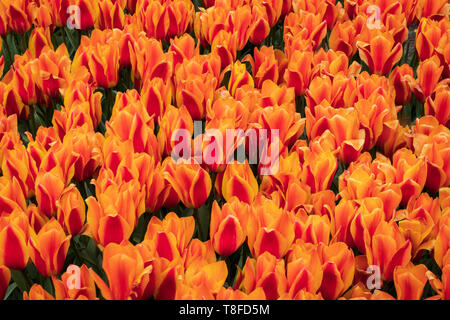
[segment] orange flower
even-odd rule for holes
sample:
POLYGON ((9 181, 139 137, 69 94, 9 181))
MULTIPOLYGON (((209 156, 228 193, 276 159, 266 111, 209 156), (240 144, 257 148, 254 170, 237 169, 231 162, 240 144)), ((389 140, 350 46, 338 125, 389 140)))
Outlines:
POLYGON ((75 186, 72 184, 62 192, 60 199, 56 203, 58 208, 57 217, 58 221, 68 234, 75 235, 81 233, 85 222, 86 215, 85 204, 83 199, 79 191, 75 186))
MULTIPOLYGON (((317 14, 302 10, 298 10, 300 11, 289 13, 286 17, 284 23, 284 33, 283 38, 285 43, 292 43, 295 38, 298 37, 301 39, 311 41, 312 45, 314 51, 318 49, 327 32, 327 21, 324 20, 321 14, 317 14)), ((291 58, 289 54, 287 55, 291 58)))
POLYGON ((23 300, 55 300, 55 298, 49 293, 39 284, 33 284, 33 285, 27 294, 26 290, 23 293, 23 300))
POLYGON ((31 53, 34 58, 39 58, 43 49, 47 47, 53 50, 53 45, 51 41, 51 37, 50 28, 46 28, 38 27, 39 28, 34 28, 32 32, 31 33, 28 46, 31 53))
POLYGON ((441 66, 439 58, 437 56, 433 56, 433 57, 421 62, 417 70, 417 80, 411 84, 412 87, 416 96, 419 101, 424 102, 433 92, 436 88, 441 77, 443 70, 443 66, 441 66))
POLYGON ((52 275, 56 275, 61 273, 69 246, 71 235, 67 236, 58 221, 53 218, 39 231, 38 235, 32 235, 29 240, 30 250, 30 256, 40 274, 45 277, 48 277, 52 275))
POLYGON ((119 29, 123 29, 125 20, 123 9, 118 1, 114 3, 110 0, 103 0, 98 3, 99 9, 99 13, 98 18, 96 22, 96 27, 102 30, 107 29, 112 29, 116 28, 119 29))
POLYGON ((153 250, 156 257, 164 258, 171 261, 180 257, 185 251, 194 233, 195 227, 195 222, 194 217, 187 217, 179 218, 175 212, 169 212, 162 221, 155 217, 152 217, 148 225, 144 240, 148 248, 153 250))
POLYGON ((404 205, 408 203, 409 199, 418 197, 422 191, 427 178, 427 168, 425 159, 416 157, 409 149, 404 148, 397 151, 393 156, 393 165, 396 169, 396 181, 400 186, 402 193, 402 204, 404 205))
POLYGON ((353 281, 355 270, 355 260, 354 255, 350 248, 348 248, 346 244, 341 242, 337 242, 327 246, 320 244, 319 246, 319 250, 321 257, 323 272, 323 278, 320 291, 325 299, 335 299, 339 297, 349 288, 353 281))
POLYGON ((247 225, 248 245, 253 256, 257 257, 265 252, 269 252, 277 258, 282 258, 287 252, 295 237, 294 231, 294 227, 291 216, 284 210, 279 208, 274 201, 263 197, 264 196, 260 196, 253 203, 254 208, 251 212, 247 225))
POLYGON ((210 234, 210 239, 212 239, 215 251, 222 256, 228 256, 235 252, 243 243, 246 237, 245 231, 247 215, 250 207, 246 204, 236 200, 236 198, 231 198, 235 200, 225 203, 221 209, 215 200, 211 211, 210 234))
POLYGON ((406 266, 411 259, 411 245, 410 241, 404 239, 395 222, 388 222, 382 221, 378 225, 373 235, 370 240, 370 244, 366 242, 366 248, 367 262, 369 266, 372 265, 379 266, 383 280, 388 281, 392 280, 395 267, 400 266, 406 266))
POLYGON ((9 18, 9 25, 12 30, 20 34, 24 34, 31 28, 32 24, 30 17, 27 12, 27 6, 28 2, 24 0, 13 1, 8 1, 9 5, 7 10, 7 14, 9 18))
POLYGON ((57 209, 56 202, 60 197, 64 189, 65 185, 62 175, 61 169, 59 167, 55 167, 55 168, 48 172, 40 172, 36 178, 36 200, 37 200, 39 209, 48 217, 56 215, 57 209))
POLYGON ((231 163, 227 164, 226 168, 223 174, 222 187, 221 187, 223 196, 226 201, 231 200, 232 197, 235 196, 241 201, 251 204, 255 198, 258 192, 259 187, 257 181, 252 172, 247 160, 243 164, 236 161, 231 163))
POLYGON ((393 36, 389 33, 383 33, 380 32, 372 34, 368 42, 362 41, 358 41, 356 45, 362 60, 368 65, 370 72, 380 75, 387 75, 395 64, 401 59, 403 51, 401 43, 395 43, 393 36))
POLYGON ((5 295, 7 288, 8 288, 11 276, 11 272, 10 271, 6 266, 2 265, 0 265, 0 298, 3 299, 5 295))
POLYGON ((184 163, 182 158, 180 159, 181 163, 175 163, 173 159, 168 161, 168 166, 166 167, 165 178, 170 184, 176 192, 178 196, 185 206, 189 208, 197 208, 201 207, 208 197, 212 187, 211 179, 207 171, 201 168, 199 164, 195 163, 184 163))
POLYGON ((338 23, 332 28, 329 41, 330 48, 335 51, 341 51, 345 53, 347 57, 351 58, 355 54, 357 50, 356 45, 356 29, 352 21, 346 21, 341 23, 338 23))
POLYGON ((309 86, 311 78, 312 68, 313 53, 309 51, 304 51, 304 52, 296 50, 290 58, 284 77, 286 84, 290 87, 294 87, 296 96, 304 95, 305 91, 309 86))
POLYGON ((145 209, 144 194, 144 190, 140 190, 140 184, 135 180, 131 180, 120 184, 111 184, 103 190, 99 184, 96 185, 97 200, 92 197, 87 198, 86 202, 88 206, 87 219, 87 223, 90 236, 98 243, 102 246, 105 246, 111 242, 116 243, 120 243, 125 240, 129 239, 130 236, 137 223, 138 218, 142 215, 145 209))
POLYGON ((29 259, 28 239, 30 234, 30 229, 27 217, 21 210, 16 210, 8 216, 0 217, 0 265, 3 265, 11 269, 22 270, 27 266, 29 259))
POLYGON ((431 58, 435 54, 435 50, 439 45, 440 39, 444 37, 445 31, 448 26, 446 28, 447 23, 445 18, 438 22, 430 19, 422 19, 419 24, 416 39, 416 46, 417 52, 421 61, 431 58))
POLYGON ((399 105, 404 105, 408 104, 411 100, 412 94, 411 96, 411 91, 408 79, 413 79, 414 75, 413 69, 409 65, 405 64, 404 65, 398 66, 393 70, 389 77, 390 84, 392 85, 395 90, 395 103, 399 105))
MULTIPOLYGON (((99 15, 100 10, 98 4, 94 2, 87 0, 71 0, 68 2, 72 5, 76 5, 79 9, 79 17, 73 17, 76 18, 74 28, 81 30, 87 30, 94 27, 99 15)), ((61 23, 65 24, 65 20, 61 23)), ((66 8, 62 8, 63 10, 66 8)))
POLYGON ((72 264, 67 267, 67 271, 63 273, 60 280, 53 276, 52 275, 52 280, 55 290, 55 296, 56 300, 97 300, 95 284, 94 280, 89 271, 86 265, 82 264, 81 268, 77 266, 72 264))
POLYGON ((433 100, 430 96, 427 98, 424 106, 425 110, 425 115, 431 115, 435 117, 441 125, 448 127, 450 126, 450 108, 448 107, 450 104, 450 89, 447 85, 447 87, 439 87, 435 92, 435 96, 433 100))
POLYGON ((93 78, 96 85, 106 88, 111 88, 116 86, 118 82, 119 60, 119 53, 117 45, 105 44, 101 44, 99 43, 92 47, 89 47, 88 56, 88 66, 93 78))
POLYGON ((236 282, 241 284, 240 285, 241 290, 248 294, 252 293, 258 288, 262 288, 267 300, 276 300, 286 292, 287 288, 287 281, 285 271, 285 265, 284 260, 279 260, 268 252, 266 252, 256 258, 247 258, 246 262, 242 271, 241 278, 236 282))
POLYGON ((447 15, 448 13, 448 2, 445 0, 419 0, 418 7, 417 16, 419 19, 424 18, 433 17, 437 15, 447 15))
POLYGON ((422 264, 415 266, 411 264, 404 267, 397 267, 394 271, 394 283, 396 288, 397 296, 397 300, 420 300, 422 296, 423 290, 428 280, 426 274, 428 270, 426 266, 422 264))
POLYGON ((117 300, 140 299, 139 288, 148 284, 149 280, 149 275, 152 271, 152 266, 145 266, 143 259, 137 249, 131 244, 126 242, 120 245, 113 243, 106 246, 103 252, 103 260, 102 267, 108 279, 108 285, 90 268, 91 276, 92 276, 103 297, 107 300, 117 300))

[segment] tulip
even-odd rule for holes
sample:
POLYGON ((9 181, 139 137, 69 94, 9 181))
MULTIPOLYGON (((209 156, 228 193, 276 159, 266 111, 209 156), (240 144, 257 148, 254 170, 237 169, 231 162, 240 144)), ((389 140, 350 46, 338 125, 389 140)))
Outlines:
POLYGON ((107 29, 123 29, 124 25, 125 15, 124 17, 123 7, 120 6, 119 2, 114 3, 110 0, 103 0, 98 3, 99 9, 99 13, 98 18, 96 22, 96 27, 102 30, 107 29))
POLYGON ((430 97, 427 98, 424 108, 425 108, 425 115, 432 115, 438 120, 439 124, 449 127, 450 125, 450 108, 447 107, 450 103, 450 91, 448 87, 446 88, 440 88, 436 90, 434 100, 430 97))
POLYGON ((300 240, 295 243, 290 253, 287 260, 286 272, 288 283, 288 288, 289 298, 293 298, 303 290, 310 293, 315 294, 319 289, 323 280, 328 280, 323 278, 324 275, 319 252, 317 246, 304 243, 300 240))
POLYGON ((245 64, 238 61, 237 61, 231 65, 231 72, 228 84, 228 89, 230 93, 234 96, 238 88, 243 86, 246 85, 254 86, 254 81, 251 75, 246 71, 246 67, 245 64))
POLYGON ((243 163, 233 162, 228 164, 224 172, 222 183, 222 193, 226 201, 230 200, 234 196, 238 197, 239 200, 250 204, 252 203, 258 192, 258 184, 252 172, 247 160, 243 163))
POLYGON ((143 213, 145 209, 144 194, 144 190, 141 190, 138 182, 133 179, 128 182, 123 182, 118 185, 109 185, 105 190, 101 190, 99 185, 97 185, 99 189, 96 192, 98 201, 92 197, 87 198, 86 202, 88 206, 87 219, 88 232, 95 241, 105 247, 109 242, 120 243, 129 238, 136 224, 138 219, 143 213))
POLYGON ((289 58, 289 62, 285 74, 284 79, 287 85, 295 88, 295 94, 298 96, 303 95, 305 91, 309 86, 311 78, 312 68, 313 53, 308 51, 303 52, 299 51, 294 51, 293 55, 289 58))
POLYGON ((29 223, 26 215, 20 210, 16 210, 8 216, 2 217, 0 219, 0 265, 3 265, 11 269, 22 270, 27 266, 29 259, 29 249, 27 244, 30 231, 29 223))
POLYGON ((119 60, 119 54, 118 47, 114 45, 104 44, 97 44, 96 46, 89 49, 88 54, 88 66, 96 85, 106 88, 111 88, 116 86, 118 82, 119 60))
POLYGON ((355 261, 353 252, 348 248, 346 244, 341 242, 337 242, 328 246, 320 245, 318 250, 322 250, 321 257, 323 272, 323 278, 320 291, 325 299, 335 299, 342 295, 350 286, 352 284, 355 271, 355 261))
POLYGON ((401 59, 403 51, 401 43, 396 43, 391 34, 387 33, 380 33, 372 36, 369 42, 358 41, 356 45, 358 49, 362 60, 368 65, 370 72, 380 75, 387 75, 395 64, 401 59))
POLYGON ((208 197, 212 187, 212 183, 209 174, 196 163, 180 163, 171 162, 166 168, 165 178, 173 188, 184 205, 189 208, 197 208, 201 207, 208 197))
POLYGON ((285 43, 291 41, 289 40, 297 36, 305 40, 309 40, 312 42, 313 50, 317 50, 326 35, 327 31, 327 23, 320 14, 317 14, 303 10, 299 10, 299 11, 288 14, 285 19, 284 24, 284 39, 285 43))
POLYGON ((50 32, 50 28, 34 28, 32 32, 31 33, 28 46, 31 53, 34 58, 39 58, 40 55, 44 48, 47 47, 53 50, 53 45, 51 41, 50 32))
POLYGON ((148 283, 149 279, 149 275, 152 271, 152 266, 145 266, 143 259, 137 249, 129 243, 125 243, 121 245, 112 243, 105 247, 103 254, 103 260, 102 267, 106 274, 108 281, 108 285, 90 268, 91 275, 103 296, 106 300, 116 300, 139 299, 140 297, 137 290, 139 286, 148 283))
POLYGON ((182 254, 188 245, 194 233, 195 227, 195 221, 193 216, 180 218, 173 212, 169 212, 162 221, 155 217, 152 217, 147 228, 145 239, 155 243, 156 253, 172 262, 173 258, 169 257, 170 252, 163 245, 172 245, 168 242, 172 240, 174 248, 177 252, 178 257, 182 254))
POLYGON ((60 280, 53 276, 52 275, 52 280, 55 290, 55 296, 56 300, 97 300, 95 284, 93 277, 91 275, 89 270, 86 265, 82 264, 81 268, 77 266, 72 264, 67 267, 67 271, 63 273, 60 280))
POLYGON ((171 83, 164 82, 161 78, 153 78, 145 81, 141 90, 142 96, 141 95, 142 102, 150 116, 154 115, 154 117, 158 122, 163 115, 166 109, 171 105, 172 97, 172 93, 173 89, 171 83))
POLYGON ((392 280, 395 267, 400 266, 406 266, 411 258, 411 245, 410 241, 404 239, 395 222, 389 222, 382 221, 376 229, 371 239, 371 243, 369 246, 366 242, 366 248, 368 265, 375 265, 380 267, 381 275, 383 280, 388 281, 392 280))
POLYGON ((393 157, 393 165, 396 169, 396 181, 400 186, 402 193, 402 204, 406 204, 412 198, 417 198, 425 185, 427 174, 427 169, 425 160, 417 157, 409 150, 404 148, 397 151, 393 157))
POLYGON ((39 209, 48 217, 56 215, 57 209, 56 202, 60 197, 64 189, 65 184, 62 178, 62 174, 61 169, 56 168, 48 172, 40 172, 36 178, 36 200, 37 200, 39 209))
POLYGON ((86 216, 85 204, 83 199, 80 193, 76 187, 73 184, 63 190, 60 199, 56 202, 58 209, 57 214, 57 218, 59 222, 65 229, 66 233, 70 234, 74 236, 78 234, 82 231, 84 224, 86 216))
POLYGON ((27 2, 24 0, 20 0, 9 4, 7 11, 7 15, 9 16, 9 24, 12 30, 20 34, 24 34, 30 29, 32 25, 31 20, 27 13, 27 2))
POLYGON ((434 1, 430 0, 419 0, 417 16, 419 19, 424 18, 432 17, 436 15, 444 14, 444 15, 448 13, 448 9, 447 11, 445 11, 448 5, 448 2, 444 0, 438 0, 434 1))
POLYGON ((249 209, 248 205, 235 200, 235 201, 226 203, 221 209, 215 200, 213 204, 211 214, 210 239, 212 239, 215 251, 222 256, 228 256, 234 253, 243 243, 246 237, 245 230, 246 213, 247 213, 249 209))
POLYGON ((248 244, 253 256, 259 256, 265 252, 268 252, 278 258, 282 258, 287 252, 295 237, 294 230, 294 226, 291 220, 291 216, 286 211, 279 208, 274 201, 268 199, 261 196, 254 203, 255 208, 249 218, 247 225, 248 244))
POLYGON ((421 61, 427 60, 433 56, 435 52, 435 48, 439 47, 439 41, 444 35, 445 25, 445 21, 438 22, 430 19, 422 19, 419 24, 416 39, 416 47, 418 55, 421 61))
POLYGON ((418 100, 424 102, 433 92, 437 86, 439 80, 443 71, 443 66, 440 65, 439 59, 436 55, 431 58, 421 62, 417 70, 417 81, 411 85, 418 100))
POLYGON ((64 231, 58 221, 52 218, 39 232, 36 236, 32 236, 29 241, 30 249, 30 257, 41 275, 47 277, 61 273, 67 253, 70 243, 71 236, 66 236, 64 231))
POLYGON ((7 288, 8 288, 11 277, 11 273, 9 269, 5 266, 4 265, 0 265, 0 298, 3 299, 5 295, 7 288))
POLYGON ((75 0, 73 4, 79 8, 79 12, 71 13, 75 15, 79 14, 79 17, 74 16, 68 17, 74 19, 74 28, 80 30, 87 30, 93 27, 96 23, 99 16, 100 11, 97 3, 86 0, 75 0))
POLYGON ((356 45, 356 29, 352 21, 346 21, 341 23, 337 23, 334 28, 332 28, 329 41, 329 45, 332 50, 344 52, 349 58, 353 57, 357 50, 356 45))
POLYGON ((23 300, 55 300, 55 298, 49 293, 39 284, 33 284, 33 285, 27 294, 26 290, 23 293, 23 300))
POLYGON ((398 66, 393 70, 389 77, 390 84, 395 88, 395 103, 399 105, 404 105, 408 104, 411 100, 412 94, 411 96, 411 91, 408 80, 414 77, 414 73, 412 68, 409 65, 405 64, 404 65, 398 66))
POLYGON ((427 267, 422 264, 414 266, 410 265, 403 267, 399 267, 394 270, 394 281, 396 289, 397 295, 397 300, 420 300, 422 296, 423 290, 427 282, 426 272, 428 271, 427 267))
POLYGON ((264 292, 266 299, 271 300, 276 300, 286 292, 287 288, 287 281, 285 271, 285 265, 284 260, 279 260, 268 252, 266 252, 256 258, 247 258, 247 259, 242 272, 242 279, 240 279, 240 287, 245 293, 249 294, 258 288, 262 288, 264 292))

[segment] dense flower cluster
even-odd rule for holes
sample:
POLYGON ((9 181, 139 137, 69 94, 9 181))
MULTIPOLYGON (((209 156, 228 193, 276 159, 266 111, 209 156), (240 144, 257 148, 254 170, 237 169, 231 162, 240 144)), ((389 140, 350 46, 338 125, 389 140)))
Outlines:
POLYGON ((0 80, 0 298, 18 299, 450 299, 450 21, 447 0, 108 0, 0 0, 0 29, 1 41, 0 80), (228 131, 277 132, 277 137, 269 137, 263 151, 277 159, 277 169, 263 174, 268 165, 252 149, 257 143, 248 136, 218 142, 228 131), (180 142, 173 137, 181 130, 188 133, 188 162, 172 157, 180 142), (236 152, 245 145, 245 160, 226 161, 236 152), (205 133, 212 130, 218 134, 214 138, 205 133))

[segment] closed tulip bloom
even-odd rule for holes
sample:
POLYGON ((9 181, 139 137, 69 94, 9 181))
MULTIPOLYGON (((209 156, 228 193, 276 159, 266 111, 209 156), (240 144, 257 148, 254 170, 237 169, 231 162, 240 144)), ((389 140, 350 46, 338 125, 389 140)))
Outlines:
POLYGON ((47 277, 53 275, 60 274, 62 270, 70 242, 71 235, 67 236, 58 221, 52 218, 39 232, 36 236, 32 236, 29 241, 30 247, 30 256, 37 269, 42 276, 47 277))
POLYGON ((353 281, 355 270, 355 262, 354 255, 350 248, 345 243, 337 242, 328 246, 322 245, 319 246, 319 251, 321 251, 321 256, 323 271, 323 278, 320 290, 325 299, 335 299, 341 296, 351 285, 353 281))
POLYGON ((309 86, 311 80, 313 53, 309 51, 302 52, 297 49, 289 59, 288 65, 285 72, 284 79, 287 85, 295 88, 295 94, 299 96, 305 93, 305 91, 309 86))
POLYGON ((32 24, 30 17, 27 12, 27 1, 23 0, 18 0, 20 1, 15 1, 10 3, 7 11, 9 18, 9 24, 12 30, 20 34, 24 34, 31 28, 32 24))
POLYGON ((75 5, 80 9, 79 14, 80 16, 78 21, 76 20, 79 23, 75 23, 75 28, 81 30, 87 30, 94 27, 99 16, 99 11, 100 13, 99 7, 96 2, 92 2, 87 0, 75 0, 73 5, 75 5))
POLYGON ((115 2, 115 3, 110 0, 103 0, 98 3, 99 9, 99 13, 98 18, 96 22, 96 26, 101 30, 108 29, 123 29, 124 25, 125 16, 124 15, 123 8, 121 7, 119 2, 115 2))
POLYGON ((66 233, 70 234, 74 236, 78 234, 82 231, 85 221, 86 215, 85 204, 83 199, 78 189, 72 184, 63 191, 60 198, 57 202, 58 209, 57 214, 57 218, 59 222, 65 229, 66 233))
POLYGON ((234 196, 238 197, 240 201, 242 201, 251 204, 256 196, 259 187, 257 181, 252 172, 247 160, 246 159, 245 163, 240 163, 236 161, 228 164, 224 172, 222 183, 222 193, 224 198, 228 201, 234 196))
POLYGON ((416 157, 409 149, 404 148, 397 151, 393 157, 393 165, 396 169, 396 181, 400 186, 402 193, 402 204, 406 204, 410 198, 414 198, 418 197, 426 183, 427 173, 427 168, 425 159, 416 157))
POLYGON ((428 280, 426 274, 428 270, 426 266, 422 264, 415 266, 411 264, 404 267, 399 267, 394 270, 394 283, 396 288, 397 296, 397 300, 420 300, 422 296, 423 290, 428 280))
POLYGON ((55 300, 55 298, 49 293, 39 284, 34 283, 29 292, 24 291, 23 294, 23 300, 55 300))
POLYGON ((27 265, 29 260, 29 253, 28 240, 30 233, 30 229, 28 220, 26 214, 20 210, 16 210, 8 216, 2 217, 0 219, 0 265, 3 265, 11 269, 20 270, 24 269, 27 265))
POLYGON ((119 63, 119 55, 118 46, 106 44, 96 44, 95 47, 89 48, 88 57, 88 61, 89 69, 96 84, 104 88, 111 88, 117 85, 118 81, 119 63))
POLYGON ((424 102, 433 92, 436 88, 441 77, 443 70, 443 66, 441 66, 438 56, 433 56, 433 57, 421 62, 417 70, 417 80, 413 81, 411 85, 418 100, 424 102))
POLYGON ((412 68, 409 65, 405 64, 404 65, 398 66, 393 70, 389 77, 390 83, 395 89, 396 96, 395 103, 399 105, 405 105, 409 103, 412 97, 412 92, 408 80, 414 77, 414 73, 412 68))
POLYGON ((210 237, 213 243, 215 251, 222 256, 228 256, 235 252, 243 243, 246 237, 245 228, 246 215, 249 209, 248 210, 248 205, 235 200, 234 201, 226 203, 221 209, 215 200, 211 212, 211 218, 210 237))
POLYGON ((434 54, 436 49, 439 45, 440 39, 444 36, 445 32, 445 26, 447 22, 444 19, 439 22, 431 19, 422 19, 418 27, 415 46, 418 54, 421 61, 431 58, 434 54))
POLYGON ((165 178, 170 184, 176 192, 180 199, 187 208, 197 208, 201 207, 208 197, 212 187, 211 179, 207 171, 202 168, 198 163, 176 163, 172 161, 171 165, 166 167, 165 178))
POLYGON ((60 197, 64 189, 65 184, 62 178, 62 174, 60 168, 56 168, 48 172, 43 172, 39 173, 36 179, 35 186, 36 184, 36 200, 37 200, 39 209, 48 217, 56 215, 57 209, 56 202, 60 197))

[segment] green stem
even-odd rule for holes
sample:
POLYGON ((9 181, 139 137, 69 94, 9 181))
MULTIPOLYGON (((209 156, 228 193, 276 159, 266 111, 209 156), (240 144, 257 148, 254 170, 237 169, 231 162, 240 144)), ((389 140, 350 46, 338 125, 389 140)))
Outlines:
POLYGON ((205 241, 204 235, 203 228, 201 224, 201 222, 198 208, 194 208, 194 217, 198 226, 198 236, 201 241, 205 241))
POLYGON ((25 36, 25 34, 20 34, 21 43, 22 49, 22 53, 26 53, 24 52, 26 51, 28 47, 27 42, 25 36))
POLYGON ((5 57, 5 67, 6 67, 5 71, 6 71, 10 68, 8 68, 12 63, 12 59, 10 49, 7 41, 7 37, 5 36, 2 37, 3 43, 3 54, 5 57))
POLYGON ((31 288, 33 284, 33 283, 30 279, 28 275, 25 271, 26 270, 18 270, 21 274, 22 276, 25 280, 27 284, 27 290, 25 291, 29 291, 31 288))

